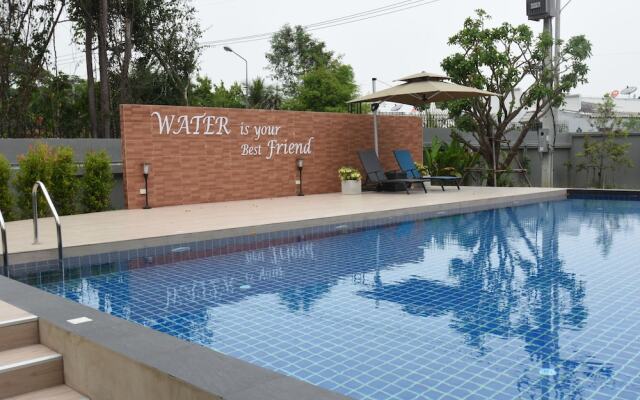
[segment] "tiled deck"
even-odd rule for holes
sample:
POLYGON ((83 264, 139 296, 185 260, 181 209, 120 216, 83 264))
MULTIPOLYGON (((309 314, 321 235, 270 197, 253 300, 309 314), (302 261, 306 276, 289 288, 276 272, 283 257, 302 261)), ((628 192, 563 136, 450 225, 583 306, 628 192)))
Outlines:
MULTIPOLYGON (((484 207, 520 201, 541 200, 562 197, 567 192, 563 189, 462 187, 460 191, 450 187, 444 192, 435 187, 426 195, 418 190, 409 195, 402 193, 376 193, 370 192, 348 197, 339 193, 216 203, 156 208, 148 210, 136 209, 67 216, 61 218, 65 256, 89 254, 97 252, 175 243, 234 235, 241 235, 339 222, 359 220, 417 212, 451 210, 474 207, 484 207)), ((54 224, 51 218, 40 219, 40 244, 33 245, 33 220, 14 221, 7 224, 9 254, 13 263, 56 258, 56 241, 54 224)))

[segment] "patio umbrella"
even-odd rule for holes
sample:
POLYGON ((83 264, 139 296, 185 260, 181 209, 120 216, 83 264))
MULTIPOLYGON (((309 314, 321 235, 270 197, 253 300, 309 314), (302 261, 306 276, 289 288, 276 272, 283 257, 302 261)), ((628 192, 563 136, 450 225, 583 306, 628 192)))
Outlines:
MULTIPOLYGON (((442 75, 424 72, 414 74, 396 80, 404 82, 396 86, 369 94, 349 101, 348 103, 356 103, 369 102, 376 103, 388 101, 406 104, 416 106, 421 106, 427 103, 454 100, 468 98, 490 96, 500 96, 495 93, 475 88, 449 82, 445 82, 451 78, 442 75)), ((376 154, 378 152, 377 109, 374 109, 374 142, 376 154)))

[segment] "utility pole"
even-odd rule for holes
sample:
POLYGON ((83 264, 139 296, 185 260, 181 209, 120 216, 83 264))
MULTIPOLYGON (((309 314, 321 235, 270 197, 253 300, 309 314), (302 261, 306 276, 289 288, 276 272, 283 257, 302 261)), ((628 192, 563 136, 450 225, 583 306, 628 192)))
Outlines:
MULTIPOLYGON (((544 61, 544 68, 553 74, 548 83, 550 89, 556 88, 559 83, 559 73, 560 47, 556 44, 560 38, 560 14, 562 9, 561 0, 526 0, 527 8, 527 14, 530 20, 538 21, 543 20, 544 24, 543 29, 545 34, 549 35, 554 39, 555 51, 552 45, 544 61), (554 37, 553 27, 554 17, 556 26, 554 37)), ((541 158, 541 186, 546 187, 553 187, 554 151, 555 140, 557 131, 557 123, 558 109, 550 105, 546 107, 541 118, 542 126, 542 135, 538 137, 539 147, 539 151, 541 158)))
MULTIPOLYGON (((544 135, 541 139, 541 145, 538 147, 541 154, 541 187, 553 187, 553 147, 555 135, 555 125, 554 110, 550 105, 542 118, 542 123, 544 135)), ((552 46, 545 60, 545 67, 549 70, 554 69, 554 79, 555 81, 554 55, 554 50, 552 46)), ((553 35, 552 28, 553 16, 549 16, 544 19, 544 26, 543 30, 545 34, 553 35)), ((549 84, 551 89, 555 86, 552 80, 549 84)), ((560 2, 556 0, 547 0, 551 2, 560 2)))

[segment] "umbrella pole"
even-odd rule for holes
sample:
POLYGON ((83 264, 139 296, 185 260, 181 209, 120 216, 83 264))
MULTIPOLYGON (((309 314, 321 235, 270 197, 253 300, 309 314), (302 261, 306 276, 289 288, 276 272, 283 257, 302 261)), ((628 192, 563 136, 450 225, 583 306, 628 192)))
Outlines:
POLYGON ((493 186, 497 188, 497 173, 496 150, 496 146, 495 131, 492 130, 492 137, 491 141, 492 145, 492 154, 493 174, 493 186))
MULTIPOLYGON (((374 136, 374 147, 376 155, 379 157, 378 133, 377 115, 378 111, 378 107, 374 105, 373 110, 373 114, 374 136)), ((373 77, 375 78, 372 78, 372 90, 374 94, 376 91, 376 84, 377 78, 373 77)))

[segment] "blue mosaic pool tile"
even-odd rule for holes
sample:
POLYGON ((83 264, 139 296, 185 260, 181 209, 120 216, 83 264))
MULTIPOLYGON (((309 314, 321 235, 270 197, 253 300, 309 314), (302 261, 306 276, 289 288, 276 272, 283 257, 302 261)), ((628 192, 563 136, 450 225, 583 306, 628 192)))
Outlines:
POLYGON ((98 256, 98 266, 84 258, 68 261, 69 277, 63 292, 54 272, 45 265, 24 267, 29 282, 51 292, 129 320, 358 399, 637 399, 640 394, 640 271, 635 250, 640 238, 640 202, 575 199, 424 220, 409 215, 351 224, 341 224, 245 237, 187 243, 188 251, 171 252, 181 246, 165 246, 98 256))

